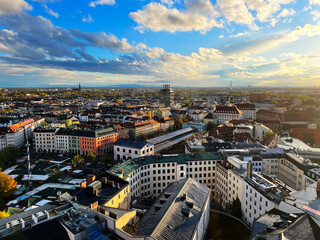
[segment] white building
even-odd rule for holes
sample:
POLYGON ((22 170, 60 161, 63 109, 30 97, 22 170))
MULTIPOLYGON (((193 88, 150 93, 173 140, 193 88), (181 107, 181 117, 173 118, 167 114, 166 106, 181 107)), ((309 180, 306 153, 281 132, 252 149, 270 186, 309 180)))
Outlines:
POLYGON ((36 152, 45 152, 49 153, 51 152, 55 152, 55 146, 56 148, 55 141, 55 134, 58 129, 56 128, 38 128, 34 130, 34 141, 36 152))
POLYGON ((266 134, 268 132, 272 133, 273 131, 269 128, 266 126, 262 124, 256 124, 254 130, 254 135, 255 139, 256 139, 261 142, 263 141, 266 134))
POLYGON ((248 120, 251 119, 255 120, 256 118, 256 108, 254 104, 248 103, 244 102, 246 103, 239 103, 235 104, 238 109, 242 111, 242 119, 248 120))
POLYGON ((154 155, 154 145, 148 142, 140 141, 134 141, 127 139, 119 138, 114 144, 114 160, 120 161, 121 160, 125 160, 142 157, 147 156, 154 155))
POLYGON ((4 137, 2 137, 1 146, 4 146, 4 143, 6 143, 6 147, 12 146, 19 147, 23 147, 26 139, 26 137, 31 138, 33 135, 33 130, 37 127, 41 125, 41 124, 44 120, 44 118, 31 118, 23 120, 22 120, 15 124, 2 129, 2 135, 6 136, 4 141, 4 137))
POLYGON ((54 138, 55 148, 56 152, 61 153, 68 153, 69 151, 69 135, 65 135, 62 133, 58 131, 59 132, 55 133, 55 140, 54 138))
POLYGON ((253 221, 272 209, 281 202, 283 196, 279 190, 278 190, 276 185, 264 178, 260 175, 253 173, 251 178, 247 178, 243 180, 242 187, 241 207, 243 215, 242 219, 250 226, 252 226, 253 221))
POLYGON ((128 160, 111 168, 109 172, 117 175, 127 180, 130 184, 130 191, 131 197, 158 197, 161 192, 165 189, 168 184, 175 181, 186 178, 192 178, 214 190, 215 172, 216 164, 222 161, 222 155, 219 153, 200 153, 198 154, 178 154, 149 156, 136 159, 128 160))
POLYGON ((217 118, 218 123, 223 123, 227 121, 234 120, 242 119, 242 111, 240 110, 235 106, 222 105, 218 105, 214 111, 213 113, 217 118))

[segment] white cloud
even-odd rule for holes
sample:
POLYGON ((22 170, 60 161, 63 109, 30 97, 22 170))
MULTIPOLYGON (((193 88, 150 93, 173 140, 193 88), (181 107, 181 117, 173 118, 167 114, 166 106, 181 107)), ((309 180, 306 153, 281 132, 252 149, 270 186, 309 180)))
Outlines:
POLYGON ((245 24, 250 26, 251 28, 256 29, 258 28, 254 22, 254 18, 250 12, 249 11, 244 1, 242 0, 236 0, 238 1, 230 0, 217 0, 217 4, 224 17, 230 22, 234 22, 240 24, 245 24))
POLYGON ((291 8, 289 9, 286 8, 284 9, 280 12, 278 16, 281 17, 285 18, 286 17, 294 15, 296 12, 295 10, 291 8))
POLYGON ((58 13, 53 11, 53 10, 48 8, 47 5, 44 4, 43 6, 44 6, 46 12, 52 16, 57 17, 55 18, 59 18, 59 14, 58 13))
POLYGON ((220 38, 220 39, 224 38, 224 35, 219 35, 218 38, 220 38))
POLYGON ((230 38, 234 38, 241 37, 247 35, 249 35, 249 32, 240 32, 240 33, 233 35, 230 36, 230 38))
POLYGON ((309 0, 309 3, 312 5, 320 5, 320 0, 309 0))
POLYGON ((87 16, 83 16, 82 20, 83 22, 92 23, 94 21, 91 16, 91 14, 90 14, 86 17, 87 16))
POLYGON ((28 4, 28 3, 23 0, 1 0, 0 3, 0 14, 5 14, 3 13, 9 14, 11 13, 16 14, 20 13, 24 10, 32 10, 32 6, 28 4))
POLYGON ((187 10, 179 10, 175 8, 169 8, 159 3, 152 2, 147 5, 141 10, 135 12, 131 12, 129 15, 132 19, 138 23, 137 29, 142 32, 148 29, 156 32, 163 31, 167 31, 173 33, 179 31, 201 31, 199 32, 204 33, 215 27, 221 28, 222 24, 217 22, 215 18, 219 15, 215 8, 209 0, 184 0, 187 10))
POLYGON ((314 17, 312 17, 313 21, 318 21, 320 18, 320 12, 318 10, 314 10, 309 13, 314 17))
POLYGON ((92 7, 96 7, 98 5, 114 5, 116 3, 115 0, 95 0, 97 1, 93 1, 89 3, 89 6, 92 7))
MULTIPOLYGON (((271 0, 267 1, 261 0, 217 0, 217 4, 224 17, 230 22, 234 22, 238 24, 243 24, 247 25, 254 30, 259 29, 255 22, 257 20, 261 22, 270 22, 272 26, 278 21, 274 15, 281 10, 281 5, 289 4, 295 0, 271 0)), ((288 10, 290 15, 293 12, 288 10)), ((286 11, 282 13, 286 15, 286 11)))

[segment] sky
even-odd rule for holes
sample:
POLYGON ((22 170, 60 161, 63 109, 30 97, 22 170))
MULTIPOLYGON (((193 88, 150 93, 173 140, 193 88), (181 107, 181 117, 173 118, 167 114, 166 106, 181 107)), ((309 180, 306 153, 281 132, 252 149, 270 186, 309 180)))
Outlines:
POLYGON ((0 87, 54 87, 58 86, 75 87, 80 83, 85 87, 135 86, 158 87, 165 83, 169 83, 174 87, 225 87, 231 83, 236 87, 257 86, 276 87, 311 87, 320 85, 320 0, 153 0, 0 0, 0 87))

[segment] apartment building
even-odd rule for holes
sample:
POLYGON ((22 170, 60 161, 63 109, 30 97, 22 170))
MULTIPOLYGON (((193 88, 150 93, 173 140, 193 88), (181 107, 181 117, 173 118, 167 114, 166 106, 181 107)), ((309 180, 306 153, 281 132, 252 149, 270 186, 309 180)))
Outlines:
POLYGON ((55 142, 55 133, 59 130, 56 128, 45 128, 39 127, 34 130, 34 143, 36 152, 46 152, 50 153, 51 152, 55 152, 56 147, 55 142))
POLYGON ((277 187, 276 185, 269 181, 260 174, 253 173, 251 177, 248 177, 244 179, 243 178, 242 187, 241 207, 243 214, 242 219, 250 226, 252 226, 253 221, 272 209, 279 205, 284 198, 281 191, 277 187))
POLYGON ((62 153, 81 154, 86 155, 91 152, 97 156, 102 155, 113 150, 113 144, 117 139, 117 133, 114 129, 110 127, 111 128, 101 128, 90 130, 78 129, 60 128, 55 131, 53 129, 49 130, 47 129, 43 130, 43 129, 36 130, 35 140, 36 150, 38 152, 51 152, 62 153))
POLYGON ((172 118, 166 117, 164 117, 158 121, 160 123, 160 127, 162 132, 166 132, 170 129, 169 128, 174 126, 174 120, 172 118))
POLYGON ((238 158, 234 157, 225 157, 223 162, 217 164, 216 171, 215 176, 216 174, 215 183, 215 192, 214 199, 224 208, 238 197, 241 201, 242 191, 242 178, 248 175, 250 170, 249 162, 243 161, 238 158))
POLYGON ((19 147, 23 147, 25 142, 26 136, 30 139, 33 135, 33 130, 37 127, 39 127, 44 120, 45 119, 38 117, 34 117, 36 118, 31 118, 22 120, 13 125, 9 125, 8 127, 3 127, 1 130, 1 135, 6 137, 4 141, 4 137, 2 137, 1 146, 2 149, 6 147, 12 146, 19 147))
POLYGON ((304 175, 308 170, 316 167, 316 165, 312 163, 309 159, 304 158, 296 154, 292 153, 286 153, 284 157, 278 160, 278 171, 277 178, 294 189, 296 190, 300 190, 304 188, 306 183, 305 180, 305 175, 304 175))
POLYGON ((140 137, 150 136, 151 135, 160 131, 160 123, 154 120, 147 120, 149 121, 144 121, 135 123, 129 122, 123 123, 122 126, 129 129, 129 133, 130 139, 137 139, 140 137))
POLYGON ((177 154, 165 155, 149 156, 128 160, 111 168, 108 171, 121 177, 130 182, 130 192, 132 197, 158 197, 168 184, 175 181, 186 178, 192 178, 212 189, 214 189, 215 181, 215 172, 216 164, 222 161, 222 155, 219 153, 200 153, 196 154, 177 154))
POLYGON ((248 120, 251 119, 255 120, 256 118, 256 108, 254 104, 250 103, 243 102, 245 103, 238 103, 234 105, 237 107, 241 112, 242 110, 242 119, 248 120))
POLYGON ((214 197, 217 202, 224 208, 238 198, 241 203, 241 208, 243 215, 242 219, 249 225, 251 226, 254 220, 279 204, 284 197, 283 193, 283 189, 278 189, 278 186, 267 179, 260 174, 252 171, 252 166, 250 162, 242 161, 240 159, 233 157, 227 157, 221 164, 217 164, 216 173, 216 186, 215 188, 216 192, 214 197))
POLYGON ((134 141, 127 139, 119 139, 114 143, 113 147, 114 151, 114 160, 118 161, 132 159, 147 156, 154 155, 154 145, 148 142, 142 141, 134 141))
POLYGON ((217 118, 218 123, 223 123, 227 121, 233 120, 233 119, 237 120, 242 118, 242 111, 240 110, 235 106, 221 105, 217 105, 215 111, 214 109, 213 113, 217 118))

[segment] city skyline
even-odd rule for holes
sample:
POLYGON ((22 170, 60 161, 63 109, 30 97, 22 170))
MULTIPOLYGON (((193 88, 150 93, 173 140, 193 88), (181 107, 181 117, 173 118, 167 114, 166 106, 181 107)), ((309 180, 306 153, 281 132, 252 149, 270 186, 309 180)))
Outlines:
POLYGON ((60 86, 73 87, 79 84, 86 87, 131 86, 159 86, 167 82, 174 87, 224 87, 232 81, 234 87, 250 86, 254 87, 309 86, 319 86, 320 74, 319 65, 320 49, 316 42, 320 40, 320 0, 303 1, 283 0, 271 0, 267 2, 262 0, 243 0, 239 1, 225 0, 210 1, 206 0, 166 0, 152 1, 90 0, 86 1, 62 0, 0 0, 0 87, 51 87, 60 86))

